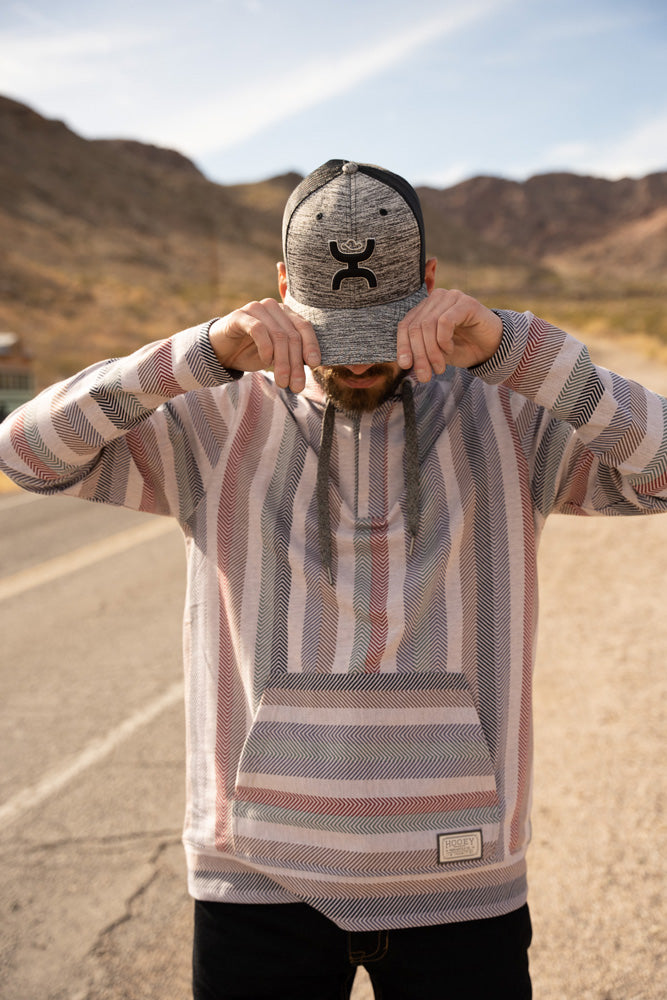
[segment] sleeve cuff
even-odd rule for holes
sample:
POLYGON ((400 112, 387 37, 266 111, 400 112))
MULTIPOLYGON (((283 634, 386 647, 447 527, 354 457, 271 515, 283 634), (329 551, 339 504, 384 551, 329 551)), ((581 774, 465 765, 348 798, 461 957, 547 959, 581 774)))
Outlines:
POLYGON ((520 313, 507 310, 493 310, 500 318, 502 322, 502 334, 500 343, 495 353, 484 363, 471 367, 469 371, 479 377, 488 384, 495 385, 507 381, 515 372, 525 353, 530 326, 534 315, 530 312, 520 313))
POLYGON ((210 340, 209 331, 216 319, 214 318, 201 325, 185 330, 171 338, 173 364, 175 377, 184 391, 200 388, 211 388, 218 385, 236 381, 243 376, 245 372, 224 367, 218 360, 210 340))
POLYGON ((215 317, 203 325, 201 335, 201 348, 204 359, 207 366, 211 372, 218 380, 227 381, 235 381, 241 378, 246 373, 240 370, 228 368, 221 365, 213 348, 209 335, 211 326, 216 322, 219 317, 215 317))

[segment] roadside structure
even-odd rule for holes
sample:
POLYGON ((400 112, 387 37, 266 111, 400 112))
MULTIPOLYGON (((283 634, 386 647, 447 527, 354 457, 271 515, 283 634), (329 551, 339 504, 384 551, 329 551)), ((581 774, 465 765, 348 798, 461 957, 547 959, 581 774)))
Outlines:
POLYGON ((11 332, 0 332, 0 420, 4 419, 9 413, 34 396, 35 392, 35 380, 32 355, 28 352, 18 334, 11 332))

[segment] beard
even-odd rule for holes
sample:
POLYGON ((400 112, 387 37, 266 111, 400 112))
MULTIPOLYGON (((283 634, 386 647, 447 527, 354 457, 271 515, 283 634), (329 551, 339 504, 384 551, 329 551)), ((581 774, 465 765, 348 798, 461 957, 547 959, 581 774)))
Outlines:
POLYGON ((354 415, 374 410, 393 395, 400 384, 409 372, 400 368, 397 372, 395 365, 379 363, 368 368, 362 375, 356 376, 345 366, 319 366, 312 369, 313 377, 337 409, 354 415), (369 387, 356 387, 346 384, 342 380, 352 384, 356 378, 360 381, 375 376, 381 376, 377 383, 369 387))

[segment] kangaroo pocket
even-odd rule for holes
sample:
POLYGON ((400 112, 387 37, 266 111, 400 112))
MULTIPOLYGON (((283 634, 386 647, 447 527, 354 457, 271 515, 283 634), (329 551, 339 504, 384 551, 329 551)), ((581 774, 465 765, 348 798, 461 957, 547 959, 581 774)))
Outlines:
POLYGON ((283 674, 266 687, 239 762, 232 817, 235 852, 253 865, 273 874, 308 873, 316 877, 357 878, 434 873, 486 864, 496 856, 499 822, 499 806, 492 760, 471 694, 463 674, 442 672, 398 674, 283 674))

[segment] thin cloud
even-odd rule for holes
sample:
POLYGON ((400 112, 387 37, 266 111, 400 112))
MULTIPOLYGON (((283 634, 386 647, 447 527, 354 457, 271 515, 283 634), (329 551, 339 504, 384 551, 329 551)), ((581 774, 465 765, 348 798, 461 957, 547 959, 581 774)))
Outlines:
POLYGON ((31 91, 34 83, 35 71, 38 73, 40 91, 45 92, 51 87, 58 89, 76 82, 87 80, 99 73, 96 60, 122 53, 155 41, 155 32, 115 30, 80 30, 71 32, 50 32, 42 34, 27 34, 11 31, 0 32, 0 49, 3 53, 0 69, 0 91, 5 92, 31 91))
POLYGON ((59 26, 58 22, 52 17, 47 15, 31 6, 23 3, 15 3, 4 13, 8 13, 22 19, 32 25, 37 25, 42 28, 46 28, 51 31, 56 30, 59 26))
POLYGON ((447 169, 437 172, 421 175, 415 179, 415 185, 419 187, 421 186, 437 188, 447 188, 453 186, 470 177, 476 172, 473 166, 462 161, 451 164, 447 169))
POLYGON ((638 176, 667 168, 667 110, 639 124, 619 138, 604 144, 595 144, 577 141, 561 143, 547 150, 541 159, 541 170, 562 168, 563 164, 568 164, 568 169, 614 179, 626 176, 638 176))
POLYGON ((508 5, 509 0, 488 0, 426 20, 381 41, 374 46, 364 45, 350 52, 332 54, 308 61, 277 79, 273 76, 263 79, 244 89, 228 92, 223 97, 201 104, 177 124, 172 115, 157 130, 153 128, 153 140, 169 144, 176 142, 195 156, 228 149, 260 133, 265 129, 335 97, 348 93, 378 75, 398 66, 428 44, 453 33, 508 5))
MULTIPOLYGON (((640 123, 621 136, 605 143, 580 140, 563 141, 547 148, 536 158, 501 171, 499 175, 520 180, 539 174, 563 171, 617 180, 623 177, 639 177, 667 169, 667 109, 640 123)), ((478 174, 490 172, 476 163, 461 161, 450 165, 447 170, 421 175, 417 179, 416 184, 440 188, 449 187, 478 174)))
POLYGON ((576 17, 561 17, 556 10, 552 17, 545 22, 536 24, 531 38, 533 44, 548 44, 552 46, 563 41, 590 38, 599 40, 605 35, 618 34, 659 23, 662 19, 662 15, 655 12, 640 11, 636 9, 629 12, 599 12, 594 15, 586 15, 585 11, 576 17))
POLYGON ((634 129, 619 142, 612 146, 608 154, 610 162, 616 162, 623 172, 632 174, 649 170, 658 170, 667 168, 667 109, 663 113, 643 123, 634 129))

